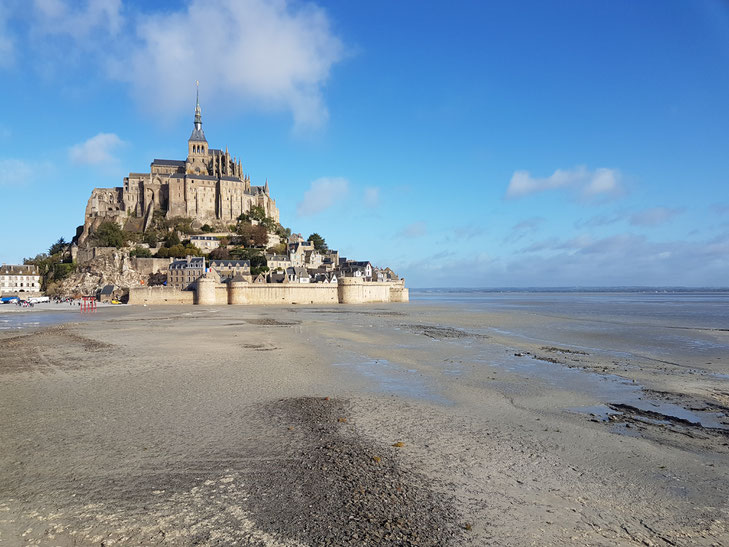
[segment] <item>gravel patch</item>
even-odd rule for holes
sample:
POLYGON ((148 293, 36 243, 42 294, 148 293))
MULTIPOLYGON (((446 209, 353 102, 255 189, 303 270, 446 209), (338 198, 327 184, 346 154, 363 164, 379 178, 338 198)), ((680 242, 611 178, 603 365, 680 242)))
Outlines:
POLYGON ((247 486, 251 502, 246 509, 259 528, 276 536, 315 545, 421 545, 426 546, 463 544, 465 539, 463 529, 469 526, 460 522, 452 500, 431 490, 426 477, 403 468, 396 451, 406 449, 401 442, 391 446, 378 446, 358 436, 348 418, 348 405, 345 401, 306 397, 280 400, 268 408, 277 426, 287 433, 290 440, 281 447, 281 457, 272 456, 273 465, 265 465, 259 472, 249 476, 247 486))

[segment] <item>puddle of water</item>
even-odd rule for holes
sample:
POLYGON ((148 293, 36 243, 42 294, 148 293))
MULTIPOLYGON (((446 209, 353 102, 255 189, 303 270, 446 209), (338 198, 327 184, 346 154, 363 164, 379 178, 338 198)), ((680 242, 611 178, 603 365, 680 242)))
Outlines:
POLYGON ((96 317, 95 313, 82 313, 77 311, 57 312, 38 311, 40 312, 23 312, 9 313, 0 318, 0 331, 5 330, 19 330, 44 326, 48 326, 68 322, 79 322, 93 319, 96 317))
MULTIPOLYGON (((506 358, 501 354, 498 359, 493 356, 476 360, 493 367, 498 367, 529 378, 537 378, 557 388, 585 394, 603 403, 622 404, 629 405, 643 411, 654 412, 688 421, 709 428, 729 430, 729 426, 724 424, 719 420, 725 416, 718 412, 705 412, 697 413, 676 404, 653 399, 647 396, 643 390, 643 386, 615 375, 595 373, 578 368, 570 368, 560 364, 534 359, 529 356, 506 358)), ((606 419, 612 411, 604 405, 572 408, 571 411, 595 415, 606 419)))
POLYGON ((451 401, 433 392, 427 384, 415 374, 417 369, 408 369, 384 359, 368 360, 359 360, 355 357, 351 362, 341 363, 334 363, 333 366, 345 368, 374 381, 380 391, 402 395, 414 398, 424 399, 443 404, 451 404, 451 401))

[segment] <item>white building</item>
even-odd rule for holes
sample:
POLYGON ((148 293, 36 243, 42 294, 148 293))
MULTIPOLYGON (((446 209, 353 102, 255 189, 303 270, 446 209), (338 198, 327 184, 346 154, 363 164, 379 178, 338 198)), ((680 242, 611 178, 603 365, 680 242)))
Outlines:
POLYGON ((40 276, 36 265, 9 265, 3 264, 0 268, 0 293, 19 293, 24 292, 37 293, 41 292, 41 285, 40 276))
POLYGON ((205 235, 191 235, 190 240, 191 244, 195 246, 201 250, 205 252, 209 252, 213 250, 218 248, 220 244, 218 237, 205 235))

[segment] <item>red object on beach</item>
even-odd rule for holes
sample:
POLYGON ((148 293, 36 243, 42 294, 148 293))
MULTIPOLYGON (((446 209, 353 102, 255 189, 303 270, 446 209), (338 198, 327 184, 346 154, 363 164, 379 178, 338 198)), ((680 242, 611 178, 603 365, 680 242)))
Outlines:
POLYGON ((91 312, 96 311, 96 298, 91 296, 83 296, 80 309, 81 312, 91 312))

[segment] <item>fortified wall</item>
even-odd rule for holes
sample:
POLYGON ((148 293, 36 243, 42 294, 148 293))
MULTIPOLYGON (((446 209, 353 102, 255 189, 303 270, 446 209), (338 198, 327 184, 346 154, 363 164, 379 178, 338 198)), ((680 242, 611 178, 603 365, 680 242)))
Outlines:
POLYGON ((291 305, 295 304, 304 305, 358 304, 371 303, 409 302, 409 291, 404 285, 404 280, 393 282, 366 282, 358 278, 343 278, 336 284, 255 284, 232 280, 224 284, 218 283, 214 278, 202 277, 197 282, 196 292, 185 291, 164 287, 147 287, 131 288, 129 295, 129 305, 161 305, 184 304, 213 305, 291 305))

